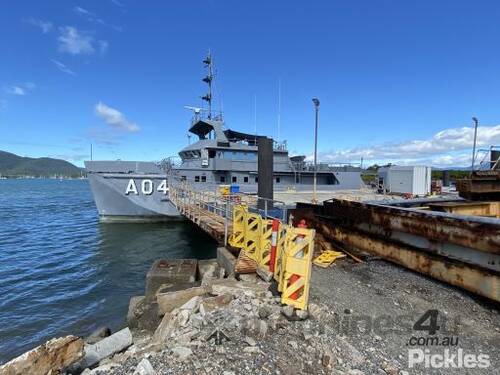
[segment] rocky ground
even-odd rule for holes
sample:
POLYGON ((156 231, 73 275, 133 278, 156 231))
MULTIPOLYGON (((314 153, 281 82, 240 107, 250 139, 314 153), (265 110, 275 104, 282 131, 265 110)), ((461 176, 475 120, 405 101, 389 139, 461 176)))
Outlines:
POLYGON ((309 306, 307 313, 282 304, 274 284, 263 281, 255 274, 225 277, 216 263, 205 263, 201 285, 177 291, 157 292, 153 298, 143 297, 133 298, 126 328, 108 337, 109 333, 103 330, 86 339, 84 358, 82 340, 73 336, 53 340, 16 359, 10 367, 0 368, 0 374, 46 373, 48 368, 67 367, 66 373, 90 375, 107 374, 121 375, 186 374, 342 374, 350 375, 375 374, 497 374, 500 355, 500 318, 498 306, 458 289, 376 258, 367 258, 361 264, 344 257, 325 269, 313 266, 309 306), (410 351, 416 349, 428 354, 442 354, 447 349, 456 357, 460 350, 467 355, 487 355, 490 365, 486 368, 426 368, 422 362, 409 367, 410 351), (413 325, 428 310, 436 312, 436 333, 429 334, 429 321, 423 322, 419 328, 413 325), (452 346, 443 346, 444 340, 451 338, 452 346), (412 340, 428 340, 418 345, 412 344, 412 340), (427 338, 438 338, 439 343, 431 342, 427 338))
POLYGON ((491 374, 496 372, 500 355, 500 316, 497 304, 493 304, 470 293, 376 258, 369 258, 365 263, 338 262, 328 269, 314 269, 311 298, 312 303, 325 303, 336 318, 335 334, 343 338, 360 352, 364 358, 361 368, 365 373, 382 373, 381 369, 395 368, 417 374, 466 374, 466 369, 451 368, 430 370, 420 366, 408 369, 408 349, 417 348, 426 349, 433 353, 442 353, 446 346, 438 345, 412 346, 409 341, 413 337, 429 337, 426 331, 417 331, 412 328, 414 324, 427 310, 438 310, 438 324, 442 327, 431 337, 458 339, 458 345, 449 348, 453 353, 461 348, 465 353, 488 354, 492 365, 488 368, 468 370, 474 374, 491 374), (369 369, 368 364, 376 365, 369 369))
MULTIPOLYGON (((292 313, 293 309, 281 305, 279 298, 268 289, 268 284, 260 281, 251 286, 251 281, 231 283, 224 287, 218 287, 209 294, 192 298, 188 303, 166 315, 161 324, 164 328, 161 335, 156 331, 153 337, 136 333, 136 343, 125 352, 104 361, 94 371, 86 370, 87 374, 260 374, 435 374, 467 373, 465 369, 426 369, 422 365, 408 369, 408 344, 411 337, 428 337, 427 332, 413 330, 413 324, 427 310, 438 310, 438 322, 441 327, 434 337, 458 337, 458 345, 449 349, 455 351, 460 348, 469 353, 484 353, 490 355, 491 365, 488 369, 473 369, 473 374, 493 374, 496 370, 500 351, 499 332, 500 322, 498 307, 467 293, 378 259, 371 259, 363 263, 341 260, 326 270, 314 267, 313 273, 309 314, 292 313)), ((444 348, 432 345, 423 347, 433 353, 441 353, 444 348)))

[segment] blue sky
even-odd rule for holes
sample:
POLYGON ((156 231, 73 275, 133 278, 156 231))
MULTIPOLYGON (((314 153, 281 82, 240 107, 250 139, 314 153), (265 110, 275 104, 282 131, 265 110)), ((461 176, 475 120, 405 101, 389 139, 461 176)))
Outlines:
POLYGON ((311 155, 313 144, 313 106, 310 98, 317 96, 321 100, 319 153, 322 160, 343 162, 358 161, 362 157, 368 162, 427 163, 435 165, 468 165, 472 140, 471 116, 476 116, 480 119, 479 142, 481 147, 500 143, 499 111, 500 107, 500 4, 496 1, 190 1, 87 0, 73 1, 20 1, 2 1, 0 11, 0 149, 32 157, 51 156, 64 158, 80 166, 88 156, 90 142, 94 147, 94 159, 156 160, 173 155, 187 143, 187 132, 190 115, 183 105, 200 105, 205 88, 200 79, 204 73, 201 61, 209 48, 213 53, 218 72, 216 94, 222 99, 227 127, 254 132, 254 98, 257 97, 257 128, 259 133, 275 137, 277 132, 278 80, 282 81, 281 136, 288 141, 290 152, 311 155))

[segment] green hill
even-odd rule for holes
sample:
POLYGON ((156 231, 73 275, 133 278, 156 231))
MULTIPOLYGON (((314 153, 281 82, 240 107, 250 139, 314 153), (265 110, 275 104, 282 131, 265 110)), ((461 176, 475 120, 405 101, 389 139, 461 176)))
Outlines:
POLYGON ((45 157, 41 158, 36 158, 22 157, 15 154, 3 151, 0 151, 0 174, 9 177, 25 176, 46 177, 50 177, 55 175, 69 177, 77 177, 81 176, 82 170, 76 166, 64 160, 45 157))

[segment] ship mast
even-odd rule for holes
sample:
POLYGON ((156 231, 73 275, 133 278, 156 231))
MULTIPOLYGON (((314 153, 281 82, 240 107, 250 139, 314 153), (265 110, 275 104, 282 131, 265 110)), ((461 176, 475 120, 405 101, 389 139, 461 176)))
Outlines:
POLYGON ((212 118, 212 93, 213 71, 213 67, 211 53, 209 49, 207 57, 203 60, 203 62, 208 70, 208 74, 201 80, 206 83, 207 83, 208 87, 208 93, 204 96, 200 98, 208 103, 208 119, 212 118))

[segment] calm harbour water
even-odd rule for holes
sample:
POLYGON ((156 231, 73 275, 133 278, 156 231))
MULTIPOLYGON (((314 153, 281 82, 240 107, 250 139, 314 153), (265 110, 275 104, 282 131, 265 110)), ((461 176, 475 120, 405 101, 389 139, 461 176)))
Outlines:
POLYGON ((0 180, 0 364, 53 337, 69 334, 86 335, 99 326, 109 326, 113 331, 125 325, 125 318, 130 297, 143 294, 146 274, 153 261, 159 258, 209 258, 215 256, 216 245, 213 240, 186 221, 151 224, 100 224, 87 180, 0 180))

